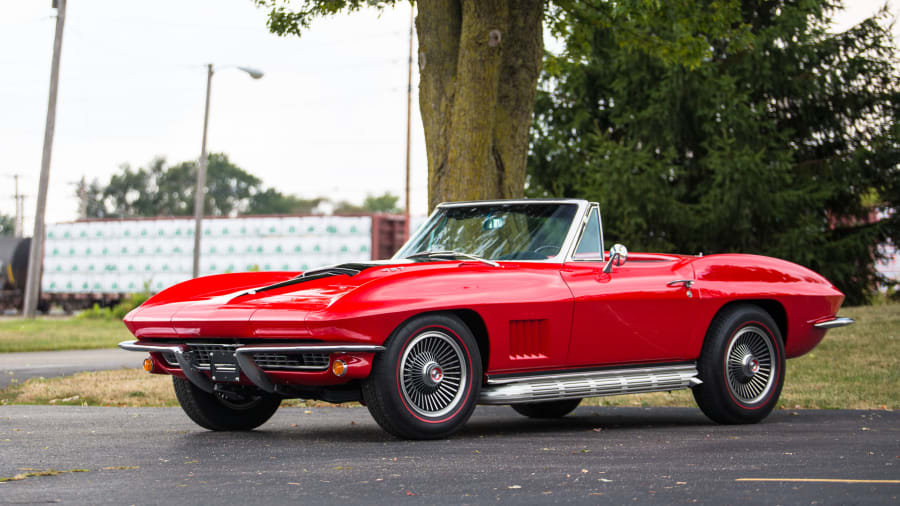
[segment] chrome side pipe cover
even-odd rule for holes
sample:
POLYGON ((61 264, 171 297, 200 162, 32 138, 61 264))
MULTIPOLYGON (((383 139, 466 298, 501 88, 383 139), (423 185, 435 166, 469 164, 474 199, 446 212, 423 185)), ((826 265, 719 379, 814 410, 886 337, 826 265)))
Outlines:
POLYGON ((638 368, 606 370, 523 377, 503 378, 488 378, 487 384, 482 388, 479 400, 479 404, 515 404, 578 398, 595 397, 685 389, 702 384, 695 364, 684 364, 638 368))

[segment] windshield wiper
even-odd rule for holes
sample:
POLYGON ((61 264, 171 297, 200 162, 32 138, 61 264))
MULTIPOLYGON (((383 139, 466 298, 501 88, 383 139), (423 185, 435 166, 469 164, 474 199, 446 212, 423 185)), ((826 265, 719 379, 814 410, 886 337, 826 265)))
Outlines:
POLYGON ((460 257, 484 263, 496 267, 500 267, 500 264, 494 261, 466 253, 454 251, 438 251, 434 252, 424 252, 404 257, 408 259, 421 258, 444 257, 450 258, 460 257))

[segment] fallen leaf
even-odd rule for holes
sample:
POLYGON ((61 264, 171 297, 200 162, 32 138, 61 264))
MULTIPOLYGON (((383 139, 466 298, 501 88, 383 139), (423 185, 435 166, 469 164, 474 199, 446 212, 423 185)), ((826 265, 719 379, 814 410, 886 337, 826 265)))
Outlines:
POLYGON ((510 489, 519 489, 523 488, 519 485, 511 485, 506 488, 510 489))
POLYGON ((407 496, 416 496, 417 494, 411 491, 407 490, 406 493, 407 496))

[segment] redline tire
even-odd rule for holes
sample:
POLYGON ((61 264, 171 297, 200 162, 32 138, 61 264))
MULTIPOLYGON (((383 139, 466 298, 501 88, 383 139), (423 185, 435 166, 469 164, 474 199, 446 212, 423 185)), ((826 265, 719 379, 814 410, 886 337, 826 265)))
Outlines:
POLYGON ((414 318, 400 326, 385 343, 386 350, 376 355, 370 376, 363 382, 362 393, 366 405, 375 420, 384 430, 397 437, 409 439, 434 439, 446 437, 459 430, 472 414, 480 393, 482 370, 480 352, 473 335, 466 325, 454 315, 441 313, 425 315, 414 318))
POLYGON ((785 359, 783 341, 779 328, 770 315, 760 307, 750 304, 742 304, 730 307, 715 317, 708 331, 698 364, 699 376, 703 383, 693 388, 693 395, 700 409, 713 421, 724 424, 743 424, 759 422, 769 415, 776 405, 783 386, 785 374, 785 359))
POLYGON ((568 399, 553 401, 535 403, 515 404, 510 406, 518 413, 531 418, 544 419, 560 418, 565 416, 572 412, 580 403, 582 399, 568 399))
POLYGON ((271 418, 281 403, 281 398, 272 396, 261 396, 242 406, 228 406, 214 394, 206 393, 185 379, 173 377, 173 383, 176 396, 184 412, 196 423, 202 427, 215 431, 246 431, 251 430, 263 424, 271 418))

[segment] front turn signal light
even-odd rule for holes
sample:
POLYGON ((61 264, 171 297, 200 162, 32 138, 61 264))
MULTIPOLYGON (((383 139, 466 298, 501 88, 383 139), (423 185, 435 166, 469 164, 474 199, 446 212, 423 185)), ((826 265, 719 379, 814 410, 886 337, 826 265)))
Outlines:
POLYGON ((332 366, 332 370, 333 374, 339 377, 344 375, 347 370, 347 364, 342 360, 338 359, 333 362, 332 366))
POLYGON ((148 358, 145 358, 143 362, 143 369, 147 372, 152 372, 153 370, 153 363, 152 359, 148 358))

